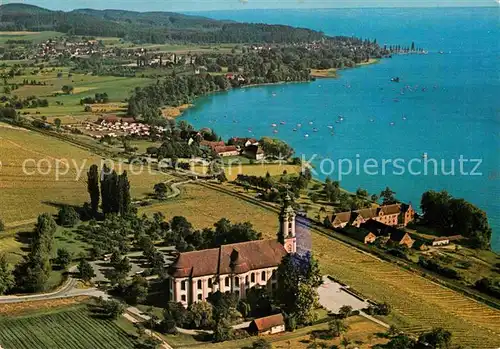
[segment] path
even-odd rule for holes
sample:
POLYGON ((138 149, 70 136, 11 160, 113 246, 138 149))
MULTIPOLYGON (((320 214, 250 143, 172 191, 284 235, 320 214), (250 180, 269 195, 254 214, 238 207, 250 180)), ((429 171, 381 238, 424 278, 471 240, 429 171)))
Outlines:
MULTIPOLYGON (((160 341, 161 343, 160 348, 165 349, 173 349, 161 336, 148 329, 145 329, 145 333, 149 336, 154 338, 160 341)), ((136 318, 136 314, 132 315, 129 313, 129 309, 127 309, 123 315, 123 317, 127 319, 129 321, 134 324, 142 322, 136 318)))

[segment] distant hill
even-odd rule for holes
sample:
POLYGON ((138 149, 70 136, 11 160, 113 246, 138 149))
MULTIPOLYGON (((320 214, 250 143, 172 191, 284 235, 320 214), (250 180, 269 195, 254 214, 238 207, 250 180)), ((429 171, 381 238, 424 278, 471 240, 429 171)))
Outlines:
POLYGON ((251 24, 215 20, 203 17, 166 12, 139 12, 116 10, 103 10, 81 9, 68 12, 54 11, 31 5, 19 4, 0 5, 0 31, 56 31, 76 35, 118 37, 137 42, 157 43, 174 42, 213 43, 284 43, 317 41, 325 38, 324 34, 312 30, 279 25, 251 24))

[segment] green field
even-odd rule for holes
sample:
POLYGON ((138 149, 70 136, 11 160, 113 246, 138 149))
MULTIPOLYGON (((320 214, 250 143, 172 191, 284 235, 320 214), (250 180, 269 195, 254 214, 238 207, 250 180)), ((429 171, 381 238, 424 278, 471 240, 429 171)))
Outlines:
POLYGON ((134 348, 135 342, 115 321, 95 318, 89 312, 85 306, 68 308, 51 313, 31 316, 0 318, 0 347, 7 349, 120 349, 134 348))
MULTIPOLYGON (((39 69, 33 68, 22 68, 23 75, 20 75, 8 81, 9 84, 17 83, 21 85, 24 79, 38 81, 46 85, 27 85, 21 86, 17 89, 12 91, 10 95, 14 95, 24 98, 31 96, 35 96, 42 99, 47 99, 49 103, 49 107, 23 109, 22 112, 28 112, 32 114, 40 113, 36 115, 51 117, 57 116, 61 118, 64 124, 66 120, 61 117, 68 116, 91 116, 92 114, 84 111, 84 107, 80 103, 80 99, 89 96, 93 96, 97 93, 107 93, 111 103, 121 103, 127 98, 135 87, 140 87, 148 85, 152 83, 152 79, 142 78, 131 78, 107 76, 97 76, 82 74, 75 74, 69 76, 69 67, 45 68, 34 74, 39 69), (72 94, 64 95, 61 90, 64 85, 68 85, 73 86, 74 90, 72 94), (62 73, 62 77, 58 77, 58 73, 62 73)), ((81 117, 80 122, 86 119, 81 117)), ((68 123, 74 123, 74 120, 68 123)))
POLYGON ((59 37, 65 35, 62 33, 52 31, 34 32, 25 32, 21 31, 17 32, 0 32, 0 45, 5 44, 10 40, 28 40, 34 43, 39 43, 47 40, 51 38, 59 37))

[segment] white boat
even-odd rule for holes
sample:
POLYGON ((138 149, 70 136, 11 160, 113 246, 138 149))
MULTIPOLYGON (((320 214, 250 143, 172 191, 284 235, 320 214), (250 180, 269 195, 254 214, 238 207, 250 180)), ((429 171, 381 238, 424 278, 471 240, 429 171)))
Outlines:
POLYGON ((427 159, 428 158, 428 154, 426 153, 427 152, 423 153, 422 157, 424 158, 422 159, 427 159))

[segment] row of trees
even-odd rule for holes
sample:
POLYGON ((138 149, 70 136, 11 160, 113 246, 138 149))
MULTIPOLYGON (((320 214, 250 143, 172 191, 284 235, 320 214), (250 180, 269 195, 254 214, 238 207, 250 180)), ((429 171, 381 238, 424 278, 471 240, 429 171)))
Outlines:
POLYGON ((437 192, 433 191, 427 191, 422 196, 421 203, 422 217, 425 224, 438 228, 451 235, 461 235, 468 238, 471 245, 478 248, 489 249, 490 247, 492 231, 488 221, 486 213, 474 205, 463 199, 454 198, 446 191, 437 192))
POLYGON ((108 103, 109 101, 109 97, 107 93, 105 92, 103 93, 97 93, 93 96, 95 97, 86 97, 81 99, 80 101, 80 105, 89 104, 104 103, 108 103))
POLYGON ((116 172, 105 165, 100 171, 97 165, 92 165, 87 174, 87 188, 90 198, 90 205, 93 215, 97 215, 100 200, 103 214, 118 213, 116 214, 125 215, 129 213, 131 209, 131 204, 130 185, 126 171, 119 175, 116 172))
POLYGON ((21 98, 16 95, 8 97, 8 96, 0 96, 0 102, 4 103, 4 108, 9 108, 18 109, 29 108, 48 107, 49 103, 47 99, 41 99, 34 96, 29 96, 25 98, 21 98))

